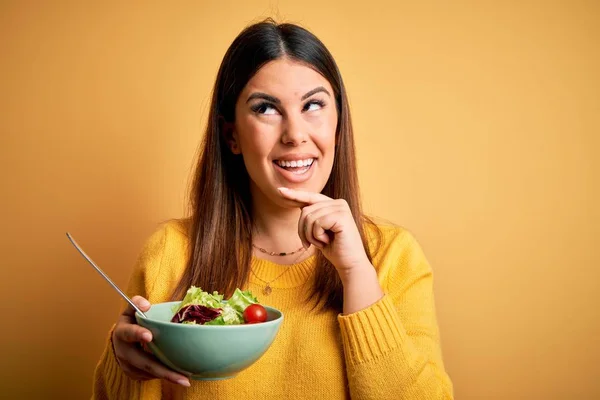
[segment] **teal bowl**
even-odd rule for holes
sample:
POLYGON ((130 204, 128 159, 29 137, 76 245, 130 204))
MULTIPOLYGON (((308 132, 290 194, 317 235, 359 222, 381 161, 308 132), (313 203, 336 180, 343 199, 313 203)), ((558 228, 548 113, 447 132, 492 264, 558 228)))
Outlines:
POLYGON ((283 314, 277 309, 266 306, 267 314, 267 321, 263 323, 225 326, 209 325, 195 325, 172 323, 170 321, 174 313, 172 308, 180 302, 170 302, 153 304, 150 310, 146 312, 146 318, 137 313, 135 316, 138 324, 150 330, 153 335, 153 341, 149 343, 149 347, 159 360, 171 369, 187 375, 196 380, 210 380, 229 379, 235 377, 238 373, 252 365, 265 353, 273 342, 278 332, 283 319, 283 314))

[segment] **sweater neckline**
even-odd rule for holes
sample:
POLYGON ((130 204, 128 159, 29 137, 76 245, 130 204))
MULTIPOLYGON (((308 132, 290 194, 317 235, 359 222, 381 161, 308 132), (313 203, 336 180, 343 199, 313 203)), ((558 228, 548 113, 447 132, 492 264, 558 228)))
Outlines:
POLYGON ((249 281, 260 286, 266 286, 268 281, 271 288, 293 288, 304 284, 312 274, 316 265, 316 255, 313 255, 298 263, 287 265, 278 264, 268 260, 258 258, 253 256, 251 262, 251 266, 252 270, 250 274, 249 281))

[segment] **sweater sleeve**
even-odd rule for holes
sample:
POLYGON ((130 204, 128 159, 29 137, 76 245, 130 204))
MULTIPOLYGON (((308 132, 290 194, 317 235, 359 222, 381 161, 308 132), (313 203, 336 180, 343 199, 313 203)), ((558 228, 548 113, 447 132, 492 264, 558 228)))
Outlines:
MULTIPOLYGON (((161 385, 160 380, 140 381, 130 379, 120 367, 115 356, 111 339, 114 326, 110 330, 105 348, 94 372, 92 400, 133 399, 154 399, 157 394, 160 399, 161 385)), ((155 232, 146 242, 139 256, 128 284, 126 292, 129 297, 140 295, 152 301, 153 287, 159 272, 164 252, 167 232, 166 226, 155 232)))
POLYGON ((435 312, 432 271, 416 240, 407 232, 402 232, 398 240, 386 249, 387 255, 381 263, 390 264, 388 269, 383 267, 382 284, 385 294, 381 300, 367 308, 352 314, 338 316, 344 350, 349 387, 352 399, 438 400, 454 398, 452 384, 444 369, 440 345, 439 333, 435 312))

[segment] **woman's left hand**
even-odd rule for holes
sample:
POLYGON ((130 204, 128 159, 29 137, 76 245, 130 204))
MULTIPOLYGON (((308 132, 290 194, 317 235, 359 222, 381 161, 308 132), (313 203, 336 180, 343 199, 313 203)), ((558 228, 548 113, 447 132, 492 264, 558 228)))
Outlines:
POLYGON ((297 202, 302 211, 298 226, 298 233, 306 249, 312 244, 321 250, 326 258, 335 266, 342 279, 351 272, 371 265, 366 254, 360 234, 347 202, 342 199, 332 199, 322 194, 295 190, 286 188, 278 188, 284 198, 297 202))

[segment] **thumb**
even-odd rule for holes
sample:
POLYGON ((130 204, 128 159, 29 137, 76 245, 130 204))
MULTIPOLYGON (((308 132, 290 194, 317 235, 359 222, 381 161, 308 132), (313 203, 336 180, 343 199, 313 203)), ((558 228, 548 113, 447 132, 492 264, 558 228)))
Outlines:
MULTIPOLYGON (((142 311, 144 312, 148 311, 151 307, 151 303, 146 299, 142 296, 136 295, 131 299, 134 304, 142 311)), ((131 305, 128 305, 128 306, 123 313, 123 315, 130 317, 134 316, 136 311, 135 310, 131 305)))

